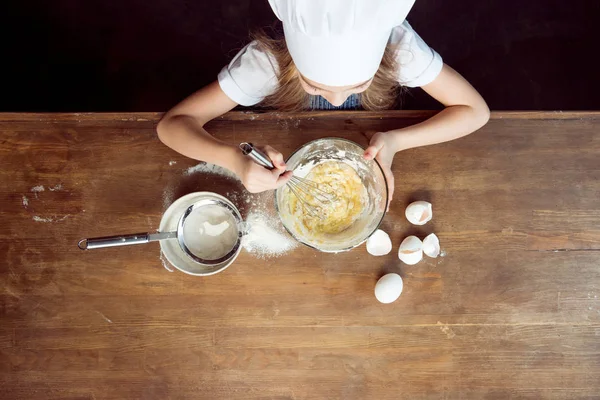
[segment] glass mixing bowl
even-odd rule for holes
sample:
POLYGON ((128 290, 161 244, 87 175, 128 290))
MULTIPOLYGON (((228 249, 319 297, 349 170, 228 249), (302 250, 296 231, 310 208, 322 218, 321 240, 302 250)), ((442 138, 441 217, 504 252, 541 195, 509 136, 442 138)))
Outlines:
POLYGON ((358 144, 348 140, 339 138, 323 138, 307 143, 293 153, 286 162, 288 169, 293 171, 296 176, 304 178, 315 165, 330 161, 339 161, 350 165, 357 173, 366 189, 366 203, 361 214, 351 226, 340 233, 323 235, 316 239, 303 230, 301 225, 288 204, 289 189, 285 186, 275 191, 275 205, 280 218, 287 231, 299 242, 323 252, 338 252, 347 251, 361 244, 377 230, 385 214, 388 200, 388 192, 386 178, 380 165, 376 160, 368 161, 363 158, 364 149, 358 144))

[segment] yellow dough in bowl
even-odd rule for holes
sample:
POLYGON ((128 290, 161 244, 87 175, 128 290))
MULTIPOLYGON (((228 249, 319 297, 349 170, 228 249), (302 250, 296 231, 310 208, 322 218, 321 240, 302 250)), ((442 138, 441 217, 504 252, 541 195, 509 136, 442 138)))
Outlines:
POLYGON ((314 182, 325 191, 334 195, 331 201, 324 204, 318 202, 312 195, 302 195, 310 204, 321 206, 323 212, 318 215, 311 215, 296 196, 291 191, 287 192, 289 206, 291 214, 295 216, 299 228, 318 241, 323 235, 340 233, 350 227, 358 218, 363 210, 367 196, 366 189, 356 171, 348 164, 337 161, 329 161, 317 165, 310 170, 306 178, 314 182))

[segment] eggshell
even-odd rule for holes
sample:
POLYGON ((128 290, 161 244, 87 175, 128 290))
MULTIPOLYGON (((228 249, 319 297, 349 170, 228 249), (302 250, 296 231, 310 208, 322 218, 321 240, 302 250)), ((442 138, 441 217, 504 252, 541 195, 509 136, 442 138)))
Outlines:
POLYGON ((375 296, 379 302, 386 304, 395 301, 399 297, 402 292, 403 288, 403 280, 398 274, 394 273, 390 273, 385 275, 379 279, 375 286, 375 296))
POLYGON ((404 239, 399 248, 398 255, 399 259, 406 264, 411 265, 417 264, 422 259, 423 255, 423 243, 418 237, 414 236, 409 236, 404 239))
POLYGON ((392 249, 392 243, 390 238, 388 234, 382 230, 377 229, 367 240, 366 245, 367 250, 371 255, 376 256, 381 256, 386 255, 390 253, 392 249))
POLYGON ((432 204, 425 201, 415 201, 407 206, 405 213, 407 220, 411 223, 415 225, 424 225, 432 219, 432 204))
POLYGON ((437 258, 440 253, 440 245, 438 237, 433 233, 423 239, 423 253, 429 257, 433 258, 437 258))

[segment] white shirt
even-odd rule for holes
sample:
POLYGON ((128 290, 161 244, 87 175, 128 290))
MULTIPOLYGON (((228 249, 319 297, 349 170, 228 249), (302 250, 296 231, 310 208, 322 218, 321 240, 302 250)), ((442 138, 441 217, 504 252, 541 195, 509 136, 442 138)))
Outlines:
MULTIPOLYGON (((278 69, 277 63, 271 55, 259 49, 256 42, 251 42, 238 53, 231 62, 220 71, 218 79, 221 88, 230 99, 243 106, 251 106, 259 103, 267 96, 274 93, 278 85, 277 73, 278 69)), ((398 65, 397 80, 401 85, 409 87, 420 87, 432 82, 439 74, 443 65, 442 57, 426 44, 423 40, 412 28, 409 23, 406 21, 392 30, 389 41, 397 49, 396 58, 398 65)))

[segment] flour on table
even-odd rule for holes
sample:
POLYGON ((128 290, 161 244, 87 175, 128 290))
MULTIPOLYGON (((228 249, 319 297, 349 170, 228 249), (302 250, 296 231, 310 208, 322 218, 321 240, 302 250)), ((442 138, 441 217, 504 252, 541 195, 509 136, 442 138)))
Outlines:
POLYGON ((173 203, 174 199, 174 192, 172 187, 167 187, 163 192, 163 210, 165 210, 173 203))
POLYGON ((29 199, 24 195, 22 197, 22 205, 26 208, 28 207, 29 203, 29 199))
POLYGON ((47 217, 45 218, 36 215, 32 217, 33 221, 38 222, 46 223, 59 222, 63 221, 68 218, 70 217, 70 215, 66 215, 61 217, 47 217))
POLYGON ((237 175, 230 171, 225 168, 213 164, 207 163, 201 163, 197 165, 192 167, 191 167, 184 171, 185 176, 191 175, 197 173, 205 173, 218 175, 229 179, 233 179, 238 180, 237 175))
POLYGON ((38 199, 38 193, 45 191, 45 189, 43 185, 37 185, 39 186, 35 186, 30 189, 32 193, 34 193, 36 199, 38 199))
POLYGON ((262 212, 251 212, 246 219, 246 226, 247 232, 242 241, 242 245, 245 250, 259 258, 268 258, 280 256, 292 250, 298 246, 297 242, 284 232, 272 227, 277 226, 281 226, 279 219, 275 216, 270 216, 266 213, 262 212))

